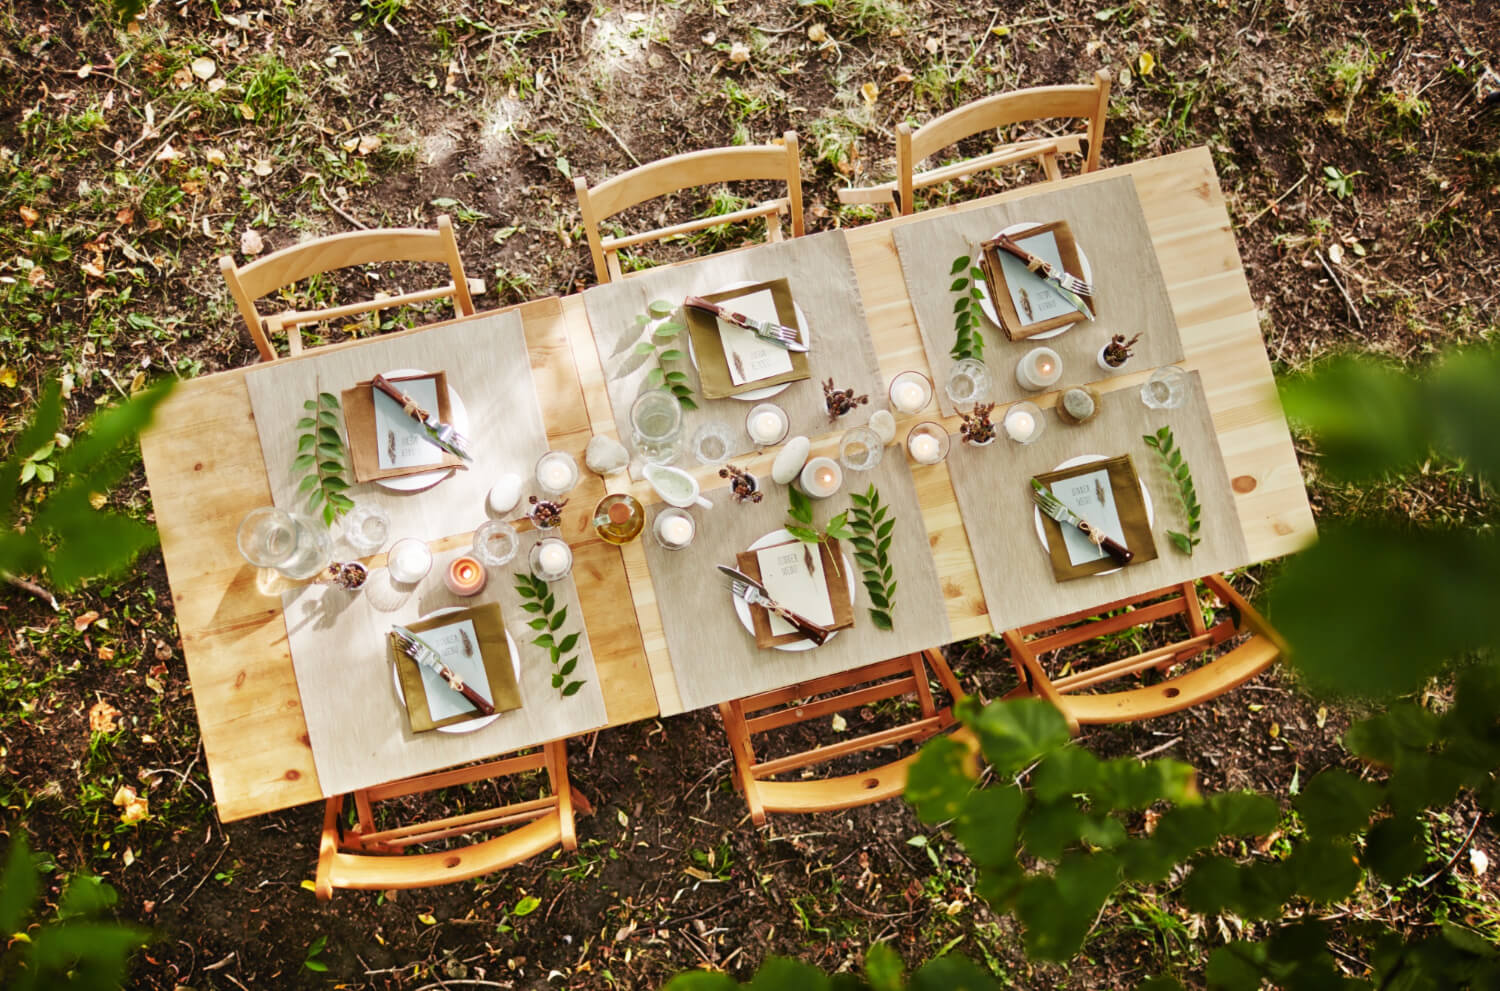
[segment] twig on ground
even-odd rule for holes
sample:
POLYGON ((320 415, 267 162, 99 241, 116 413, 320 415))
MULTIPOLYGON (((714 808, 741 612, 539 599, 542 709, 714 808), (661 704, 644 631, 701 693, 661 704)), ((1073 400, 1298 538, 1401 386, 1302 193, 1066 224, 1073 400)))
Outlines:
POLYGON ((1365 327, 1362 316, 1356 307, 1347 289, 1334 271, 1321 249, 1315 249, 1315 253, 1326 272, 1340 293, 1350 313, 1353 317, 1361 333, 1365 332, 1365 327))
POLYGON ((1170 748, 1178 743, 1182 740, 1182 736, 1177 736, 1166 742, 1136 755, 1136 759, 1144 760, 1146 758, 1154 755, 1170 748))
POLYGON ((1243 225, 1246 230, 1252 226, 1264 215, 1278 205, 1288 197, 1307 180, 1309 174, 1304 174, 1301 178, 1283 193, 1243 225))
POLYGON ((59 604, 55 596, 49 591, 40 585, 27 579, 6 572, 0 571, 0 576, 9 584, 49 604, 54 611, 59 611, 59 604))
POLYGON ((318 187, 320 195, 326 205, 342 218, 352 225, 362 230, 368 230, 369 228, 343 209, 338 206, 329 196, 325 187, 320 183, 318 187))
POLYGON ((608 133, 611 137, 636 166, 641 166, 641 162, 613 129, 596 115, 591 108, 581 108, 586 109, 592 122, 608 133))
POLYGON ((1443 866, 1416 885, 1419 889, 1425 887, 1450 871, 1464 852, 1468 849, 1484 817, 1483 813, 1479 812, 1475 815, 1475 820, 1467 834, 1454 853, 1443 866))

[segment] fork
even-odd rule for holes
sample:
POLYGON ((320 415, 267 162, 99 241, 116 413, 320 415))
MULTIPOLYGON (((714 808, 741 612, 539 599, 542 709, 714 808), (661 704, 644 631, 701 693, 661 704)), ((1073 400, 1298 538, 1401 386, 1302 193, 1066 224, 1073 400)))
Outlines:
POLYGON ((1087 536, 1121 565, 1129 564, 1135 553, 1079 516, 1043 487, 1040 483, 1033 479, 1032 484, 1034 501, 1040 511, 1058 523, 1072 525, 1087 536))
POLYGON ((831 636, 833 631, 823 626, 811 622, 776 602, 756 587, 740 579, 732 579, 730 585, 732 593, 750 605, 758 605, 779 616, 792 625, 804 636, 820 647, 831 636))
POLYGON ((1043 260, 1028 252, 1007 235, 1000 235, 996 240, 1009 251, 1031 266, 1037 267, 1045 277, 1055 280, 1057 284, 1071 292, 1092 298, 1093 288, 1091 283, 1043 260))
POLYGON ((754 320, 744 315, 696 296, 688 296, 684 302, 684 306, 712 314, 749 331, 759 337, 775 342, 791 351, 807 351, 799 330, 772 321, 754 320))
POLYGON ((396 630, 391 630, 389 636, 396 649, 411 660, 434 671, 455 691, 459 693, 484 715, 492 715, 496 712, 493 704, 471 686, 465 683, 459 675, 441 661, 439 655, 425 644, 396 630))

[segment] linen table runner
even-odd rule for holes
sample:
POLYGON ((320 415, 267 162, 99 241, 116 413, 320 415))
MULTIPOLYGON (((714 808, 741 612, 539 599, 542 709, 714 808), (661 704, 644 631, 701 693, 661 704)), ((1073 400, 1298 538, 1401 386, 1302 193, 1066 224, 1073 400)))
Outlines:
POLYGON ((1022 446, 1001 438, 987 448, 974 448, 955 439, 947 464, 992 622, 997 631, 1015 628, 1145 591, 1237 567, 1249 559, 1232 491, 1198 373, 1189 374, 1185 402, 1178 409, 1152 410, 1144 406, 1134 388, 1103 395, 1099 415, 1085 424, 1071 427, 1047 412, 1044 433, 1033 444, 1022 446), (1085 455, 1113 457, 1130 453, 1154 510, 1153 537, 1158 550, 1155 560, 1132 564, 1118 571, 1058 582, 1047 550, 1040 541, 1029 479, 1056 469, 1064 461, 1085 455), (1142 437, 1169 424, 1190 468, 1202 510, 1201 542, 1190 557, 1176 551, 1165 536, 1167 530, 1187 530, 1175 483, 1142 437))
MULTIPOLYGON (((840 230, 718 254, 687 264, 641 272, 620 281, 590 288, 583 294, 620 439, 630 446, 630 408, 656 361, 635 351, 636 342, 646 339, 636 321, 652 301, 663 300, 676 307, 670 319, 687 327, 680 305, 687 295, 707 295, 739 283, 760 283, 779 278, 787 278, 793 301, 805 314, 810 350, 806 357, 811 378, 789 384, 784 391, 766 400, 780 405, 788 413, 791 435, 817 436, 830 430, 821 383, 832 377, 837 389, 853 388, 870 399, 837 421, 842 430, 865 422, 873 411, 888 406, 845 237, 840 230)), ((743 426, 752 403, 734 399, 703 400, 697 371, 687 358, 669 363, 669 368, 685 372, 699 409, 684 414, 683 437, 689 440, 699 425, 715 419, 731 426, 736 445, 730 457, 756 449, 743 426)), ((686 330, 668 346, 687 352, 686 330)), ((639 461, 632 461, 631 476, 639 479, 639 461)))
POLYGON ((290 470, 297 446, 297 421, 307 414, 302 403, 322 392, 338 393, 379 373, 402 369, 446 372, 446 379, 467 413, 467 429, 456 423, 470 441, 473 460, 436 485, 421 492, 390 491, 373 482, 357 485, 346 493, 357 503, 379 504, 390 513, 392 537, 415 536, 430 540, 472 530, 488 518, 484 499, 497 476, 510 471, 529 481, 536 462, 548 447, 538 398, 533 384, 521 318, 513 311, 493 314, 398 337, 381 338, 300 359, 284 359, 248 372, 246 380, 275 505, 287 511, 307 513, 306 496, 296 494, 303 473, 290 470))
MULTIPOLYGON (((759 648, 737 618, 727 580, 716 569, 717 564, 734 566, 738 555, 759 538, 784 526, 787 500, 785 488, 764 479, 765 497, 760 504, 735 504, 726 486, 703 494, 715 504, 713 510, 689 509, 698 522, 696 540, 684 550, 667 551, 649 537, 642 542, 683 708, 689 710, 843 671, 948 642, 951 638, 941 587, 910 472, 898 446, 887 448, 881 464, 869 472, 846 471, 843 488, 830 498, 814 501, 814 520, 820 526, 852 505, 850 495, 875 484, 894 524, 890 554, 896 588, 893 631, 878 630, 869 617, 869 597, 857 575, 852 628, 843 629, 822 646, 802 652, 759 648)), ((662 506, 651 508, 648 530, 662 506)))
POLYGON ((1090 265, 1095 294, 1088 302, 1097 319, 1074 324, 1057 337, 1010 342, 1001 328, 982 318, 985 362, 993 380, 991 398, 1003 404, 1034 396, 1016 382, 1015 367, 1024 354, 1041 345, 1055 350, 1062 360, 1062 379, 1047 391, 1097 381, 1111 375, 1097 365, 1097 352, 1115 334, 1143 334, 1122 374, 1178 362, 1184 354, 1172 308, 1132 178, 1124 176, 984 207, 944 214, 894 228, 893 237, 943 414, 956 412, 942 387, 953 361, 949 354, 955 339, 951 264, 958 255, 967 253, 977 265, 979 244, 1012 224, 1027 222, 1042 224, 1064 219, 1090 265))
MULTIPOLYGON (((585 681, 582 689, 566 699, 550 684, 553 670, 548 651, 529 642, 537 633, 530 629, 509 569, 493 569, 484 591, 468 599, 452 595, 441 580, 449 561, 468 549, 437 552, 431 572, 412 592, 393 587, 384 568, 373 571, 365 588, 354 594, 333 586, 312 585, 283 595, 289 645, 320 787, 325 795, 334 795, 588 731, 607 724, 607 713, 573 578, 549 584, 559 609, 566 607, 569 615, 559 633, 578 631, 577 666, 569 678, 585 681), (469 733, 413 732, 395 687, 396 674, 387 650, 387 633, 393 624, 409 626, 418 618, 441 608, 474 606, 497 602, 520 655, 520 708, 501 713, 491 724, 469 733)), ((537 534, 524 534, 517 558, 524 561, 537 534)))

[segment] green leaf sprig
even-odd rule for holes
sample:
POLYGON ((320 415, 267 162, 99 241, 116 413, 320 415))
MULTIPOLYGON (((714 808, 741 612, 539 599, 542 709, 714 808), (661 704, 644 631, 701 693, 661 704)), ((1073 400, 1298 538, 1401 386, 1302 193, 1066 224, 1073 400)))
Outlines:
MULTIPOLYGON (((847 511, 832 518, 821 531, 813 523, 813 500, 798 488, 788 488, 790 504, 786 513, 791 521, 785 527, 790 534, 801 542, 820 545, 825 539, 848 540, 855 536, 846 523, 847 511)), ((839 572, 838 554, 832 555, 835 574, 839 572)))
POLYGON ((296 456, 292 464, 293 473, 305 473, 297 491, 298 496, 306 495, 308 510, 321 513, 325 524, 329 525, 354 507, 354 502, 344 493, 350 486, 347 476, 347 455, 340 427, 340 405, 338 397, 322 391, 316 399, 306 401, 303 408, 309 413, 298 421, 299 436, 296 456))
POLYGON ((674 309, 672 304, 663 300, 655 300, 648 305, 648 313, 636 316, 637 325, 644 331, 655 320, 645 338, 635 345, 635 352, 640 355, 653 357, 658 365, 647 374, 646 389, 667 388, 684 409, 693 410, 698 408, 693 398, 693 390, 688 384, 688 375, 679 369, 668 369, 666 362, 682 362, 687 357, 675 340, 685 328, 684 324, 669 319, 674 309))
POLYGON ((1186 533, 1168 530, 1167 536, 1177 550, 1190 556, 1201 540, 1197 535, 1201 527, 1201 516, 1202 508, 1198 501, 1190 469, 1174 439, 1170 426, 1164 426, 1153 435, 1143 435, 1143 441, 1159 455, 1168 472, 1175 482, 1186 520, 1186 533))
POLYGON ((973 265, 969 255, 965 254, 954 259, 950 273, 955 277, 949 289, 957 295, 953 307, 956 336, 950 355, 955 360, 971 359, 979 360, 983 359, 984 341, 981 332, 983 313, 981 302, 983 295, 980 286, 985 274, 978 266, 973 265))
POLYGON ((549 651, 551 663, 554 667, 551 682, 564 698, 575 695, 586 683, 581 680, 567 680, 576 668, 578 660, 576 653, 564 661, 563 656, 575 652, 581 635, 576 632, 558 636, 567 619, 567 606, 557 609, 555 597, 550 590, 547 582, 529 573, 515 575, 515 587, 522 599, 521 607, 534 616, 527 625, 540 634, 529 642, 549 651))
POLYGON ((850 511, 850 525, 855 533, 852 539, 855 561, 861 566, 863 583, 872 603, 869 613, 876 627, 883 630, 894 629, 891 614, 894 608, 896 586, 889 554, 895 517, 887 518, 888 507, 881 504, 878 489, 872 483, 864 495, 852 494, 853 507, 850 511))

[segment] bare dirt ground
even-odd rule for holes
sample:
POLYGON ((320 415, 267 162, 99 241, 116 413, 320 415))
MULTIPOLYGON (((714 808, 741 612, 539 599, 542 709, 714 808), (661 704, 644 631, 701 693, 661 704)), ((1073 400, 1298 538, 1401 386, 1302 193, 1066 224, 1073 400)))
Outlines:
MULTIPOLYGON (((255 358, 214 263, 254 229, 268 251, 309 235, 456 218, 467 269, 489 286, 481 307, 574 290, 593 281, 570 186, 672 153, 800 131, 810 230, 862 222, 837 206, 836 188, 889 170, 894 122, 923 119, 990 91, 1084 80, 1099 66, 1115 73, 1105 165, 1207 144, 1214 154, 1270 354, 1282 373, 1347 348, 1419 363, 1441 348, 1492 336, 1499 307, 1495 212, 1500 199, 1500 111, 1491 108, 1500 12, 1489 2, 1278 0, 1096 4, 1020 2, 991 8, 885 0, 589 5, 514 2, 159 3, 127 34, 96 4, 61 6, 14 0, 0 5, 0 394, 9 434, 50 376, 72 381, 71 418, 161 375, 199 376, 255 358)), ((1167 889, 1131 892, 1108 907, 1098 935, 1067 969, 1027 963, 1012 919, 993 916, 971 892, 972 871, 955 843, 921 827, 902 803, 752 828, 729 781, 729 754, 715 714, 699 713, 607 731, 573 748, 572 777, 598 810, 579 824, 581 847, 477 882, 387 897, 348 892, 321 906, 309 891, 321 811, 313 806, 223 826, 214 814, 161 556, 153 552, 129 576, 66 599, 60 615, 15 591, 0 591, 0 796, 8 829, 21 822, 64 871, 97 872, 121 891, 120 914, 156 926, 162 937, 137 960, 138 987, 652 987, 679 969, 708 965, 746 976, 767 954, 789 954, 833 970, 856 962, 872 940, 890 940, 910 962, 956 948, 1020 987, 1125 988, 1164 970, 1192 982, 1207 951, 1236 935, 1236 920, 1189 917, 1167 889), (125 827, 111 798, 126 783, 149 797, 151 819, 125 827), (123 712, 122 729, 90 733, 87 712, 99 700, 123 712)), ((1284 796, 1318 769, 1349 759, 1337 741, 1351 714, 1319 706, 1276 671, 1237 693, 1179 716, 1086 735, 1084 744, 1105 755, 1157 753, 1193 763, 1206 789, 1253 787, 1284 796)), ((1444 467, 1382 489, 1326 486, 1306 451, 1311 495, 1322 519, 1367 512, 1439 522, 1492 518, 1488 495, 1444 467)), ((997 643, 975 641, 952 648, 959 676, 993 694, 1003 692, 1010 667, 997 643)), ((1493 889, 1456 880, 1436 895, 1444 909, 1486 927, 1500 918, 1493 889)), ((113 501, 151 514, 140 473, 113 501)), ((318 299, 371 288, 354 278, 309 289, 318 299)), ((1455 823, 1433 820, 1433 845, 1453 848, 1455 823)), ((1388 904, 1357 909, 1399 922, 1405 908, 1388 904)))

